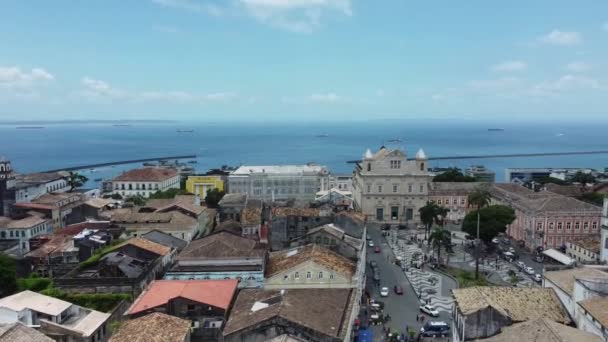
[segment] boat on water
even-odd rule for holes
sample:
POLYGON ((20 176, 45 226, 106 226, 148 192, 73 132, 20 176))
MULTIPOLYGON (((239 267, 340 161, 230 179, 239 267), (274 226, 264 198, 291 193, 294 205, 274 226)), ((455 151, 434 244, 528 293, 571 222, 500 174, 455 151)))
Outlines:
POLYGON ((43 129, 46 127, 42 126, 17 126, 16 129, 43 129))
POLYGON ((129 127, 132 125, 128 124, 113 124, 114 127, 129 127))
POLYGON ((319 134, 315 136, 318 138, 326 138, 330 136, 327 134, 319 134))
POLYGON ((178 129, 177 132, 180 133, 192 133, 195 131, 193 130, 182 130, 178 129))
POLYGON ((101 182, 102 180, 102 178, 98 178, 93 180, 96 182, 101 182))
POLYGON ((390 143, 401 143, 402 141, 403 140, 396 138, 398 139, 391 139, 387 141, 390 143))
POLYGON ((145 162, 144 161, 143 166, 156 166, 159 164, 152 162, 145 162))
POLYGON ((506 129, 502 128, 488 128, 488 131, 503 131, 506 129))
POLYGON ((196 160, 192 160, 187 162, 190 164, 197 164, 197 161, 196 160))

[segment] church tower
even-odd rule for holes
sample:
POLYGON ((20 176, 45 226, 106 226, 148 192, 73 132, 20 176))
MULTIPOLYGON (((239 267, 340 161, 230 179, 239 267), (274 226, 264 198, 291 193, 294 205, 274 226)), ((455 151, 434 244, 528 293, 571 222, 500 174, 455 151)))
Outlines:
POLYGON ((8 208, 6 202, 10 199, 9 194, 9 190, 12 186, 12 182, 14 179, 14 174, 10 162, 2 157, 0 157, 0 216, 4 216, 8 215, 8 208))

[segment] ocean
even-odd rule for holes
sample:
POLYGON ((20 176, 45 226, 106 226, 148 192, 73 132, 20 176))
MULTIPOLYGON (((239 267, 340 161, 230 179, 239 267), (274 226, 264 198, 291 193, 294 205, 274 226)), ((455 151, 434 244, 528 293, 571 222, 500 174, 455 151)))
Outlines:
MULTIPOLYGON (((543 124, 520 124, 496 125, 473 122, 459 122, 388 120, 385 121, 314 123, 254 123, 244 124, 188 122, 166 123, 133 123, 129 126, 116 127, 109 123, 83 124, 46 124, 44 129, 16 129, 16 125, 0 125, 0 156, 11 160, 14 169, 21 173, 41 171, 78 165, 175 155, 197 154, 197 164, 191 165, 201 172, 224 165, 237 166, 243 164, 302 164, 313 162, 328 166, 333 173, 351 173, 353 166, 345 161, 360 159, 367 148, 375 150, 384 145, 405 150, 408 156, 413 156, 419 148, 423 148, 428 156, 443 156, 608 150, 607 130, 605 125, 543 124), (504 128, 504 131, 487 131, 495 127, 504 128), (193 133, 179 133, 178 130, 193 130, 193 133)), ((547 156, 545 157, 431 161, 430 166, 456 166, 465 168, 472 164, 482 164, 496 172, 497 181, 504 181, 504 169, 510 167, 588 167, 602 169, 608 166, 608 155, 547 156)), ((93 179, 110 178, 127 169, 138 165, 127 165, 81 171, 92 180, 87 186, 94 186, 93 179)))

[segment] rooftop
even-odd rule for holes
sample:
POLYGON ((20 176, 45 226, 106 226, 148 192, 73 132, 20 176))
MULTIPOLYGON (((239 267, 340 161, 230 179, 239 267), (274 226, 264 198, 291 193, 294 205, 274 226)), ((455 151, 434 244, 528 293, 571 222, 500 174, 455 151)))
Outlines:
POLYGON ((333 236, 351 246, 357 250, 360 250, 363 246, 363 241, 360 239, 349 235, 342 229, 336 226, 332 223, 324 225, 314 228, 310 229, 305 235, 310 235, 322 231, 333 236))
POLYGON ((570 197, 577 197, 582 195, 583 193, 581 186, 577 185, 560 185, 552 183, 545 183, 544 186, 545 190, 558 194, 570 197))
POLYGON ((179 260, 190 259, 213 258, 259 258, 263 257, 266 251, 255 241, 250 239, 235 235, 229 232, 224 231, 212 234, 200 239, 194 240, 181 252, 177 259, 179 260))
POLYGON ((171 248, 155 242, 149 240, 141 237, 136 237, 128 240, 116 246, 114 249, 118 249, 123 246, 128 245, 135 246, 139 248, 156 254, 162 256, 169 254, 171 252, 171 248))
POLYGON ((162 342, 171 341, 180 342, 185 340, 190 331, 191 322, 180 318, 161 313, 152 313, 142 317, 124 322, 122 325, 110 339, 109 342, 162 342))
POLYGON ((66 204, 61 203, 67 201, 69 202, 74 202, 80 200, 81 195, 76 193, 47 193, 33 200, 32 203, 38 204, 47 205, 58 207, 66 204))
POLYGON ((94 208, 101 209, 111 204, 116 203, 116 200, 99 198, 91 198, 83 203, 87 205, 94 208))
POLYGON ((496 286, 489 287, 475 287, 456 289, 452 290, 455 300, 455 304, 464 315, 472 314, 488 307, 492 307, 514 322, 521 322, 541 318, 547 318, 560 323, 568 324, 570 320, 568 315, 557 296, 554 290, 550 288, 520 288, 496 286))
POLYGON ((178 250, 182 250, 187 244, 187 242, 171 235, 167 233, 157 230, 153 230, 140 236, 145 239, 162 245, 168 247, 173 248, 178 250))
POLYGON ((465 195, 478 189, 482 187, 486 187, 490 184, 481 182, 431 182, 429 189, 429 195, 433 196, 442 195, 465 195))
POLYGON ((523 341, 546 342, 599 342, 603 340, 598 336, 563 324, 557 323, 548 319, 537 319, 515 324, 511 326, 504 327, 500 333, 492 337, 476 341, 483 342, 502 342, 523 341))
POLYGON ((0 216, 0 228, 16 229, 23 228, 30 228, 46 222, 50 220, 43 218, 36 216, 28 216, 24 218, 20 219, 12 219, 9 217, 0 216))
POLYGON ((271 339, 266 341, 267 342, 306 342, 306 340, 299 338, 298 337, 286 334, 283 334, 271 339))
POLYGON ((575 240, 570 243, 580 247, 597 254, 601 253, 600 252, 600 237, 598 236, 586 236, 586 237, 575 240))
POLYGON ((21 175, 17 175, 16 178, 17 187, 21 187, 21 185, 33 185, 46 183, 58 180, 65 177, 58 172, 50 172, 48 173, 34 173, 21 175))
POLYGON ((51 256, 60 254, 66 252, 72 251, 76 252, 77 250, 74 246, 74 242, 73 237, 64 235, 52 235, 51 239, 38 248, 26 254, 27 257, 36 258, 45 258, 51 256))
POLYGON ((586 280, 597 279, 608 280, 608 273, 595 268, 585 267, 576 267, 578 268, 567 269, 556 271, 548 271, 544 272, 544 277, 566 293, 572 297, 574 294, 574 285, 576 279, 588 279, 586 280))
POLYGON ((240 223, 233 220, 226 220, 221 223, 217 226, 215 227, 214 231, 218 232, 221 231, 226 231, 231 232, 235 234, 240 235, 242 234, 242 227, 240 223))
POLYGON ((0 324, 0 342, 54 342, 54 340, 39 332, 35 329, 26 326, 21 323, 17 322, 18 323, 4 324, 0 324))
POLYGON ((274 217, 300 216, 303 217, 311 217, 320 216, 321 212, 318 208, 311 208, 289 207, 276 207, 272 209, 272 213, 274 217))
POLYGON ((138 297, 130 309, 129 314, 131 315, 160 306, 165 305, 171 300, 175 298, 182 298, 209 305, 221 309, 228 310, 236 291, 238 281, 233 278, 228 280, 158 280, 151 283, 147 290, 138 297))
POLYGON ((248 197, 246 193, 228 193, 223 196, 219 203, 220 206, 231 205, 246 205, 247 200, 247 196, 248 197))
POLYGON ((37 293, 32 291, 26 290, 4 298, 0 299, 0 306, 15 311, 21 311, 25 309, 30 309, 51 316, 57 316, 73 305, 68 302, 48 296, 37 293))
POLYGON ((157 229, 163 231, 165 230, 190 232, 193 228, 198 225, 197 219, 178 211, 164 212, 142 213, 130 211, 131 212, 119 212, 111 213, 110 221, 124 227, 129 230, 144 230, 144 231, 157 229))
POLYGON ((266 277, 270 277, 309 261, 311 261, 325 268, 343 275, 348 278, 353 276, 356 271, 356 263, 351 260, 340 255, 324 247, 314 244, 310 244, 305 246, 287 250, 271 253, 266 268, 266 277))
POLYGON ((247 207, 242 211, 241 222, 244 225, 252 225, 261 224, 262 222, 262 210, 261 208, 251 207, 247 207))
POLYGON ((307 165, 283 165, 261 166, 242 166, 238 168, 238 169, 231 173, 231 175, 248 175, 258 173, 274 174, 289 175, 300 175, 306 173, 319 173, 323 171, 325 167, 318 165, 311 164, 307 165))
MULTIPOLYGON (((124 277, 131 278, 137 278, 142 275, 147 265, 145 261, 137 259, 119 252, 112 252, 105 255, 101 258, 101 262, 102 262, 108 265, 112 265, 118 268, 121 272, 124 277)), ((89 273, 81 273, 80 276, 84 278, 89 277, 89 273)), ((94 274, 98 274, 97 272, 94 274)))
POLYGON ((578 302, 578 304, 585 310, 597 321, 605 328, 608 327, 608 297, 594 297, 578 302))
POLYGON ((165 168, 157 168, 150 167, 144 168, 130 170, 125 172, 119 176, 113 179, 113 181, 117 181, 148 182, 158 182, 170 179, 178 175, 177 171, 175 169, 165 168))
POLYGON ((333 337, 342 338, 349 319, 347 316, 351 298, 351 289, 297 289, 285 290, 282 295, 280 291, 268 291, 256 289, 245 289, 240 291, 231 311, 230 317, 224 329, 224 336, 231 334, 277 317, 290 321, 298 325, 333 337))

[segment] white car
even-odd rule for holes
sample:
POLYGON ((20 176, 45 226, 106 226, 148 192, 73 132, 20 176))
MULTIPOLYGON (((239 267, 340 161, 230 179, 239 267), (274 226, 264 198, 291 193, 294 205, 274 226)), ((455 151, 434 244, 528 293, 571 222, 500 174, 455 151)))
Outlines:
POLYGON ((434 317, 438 317, 439 316, 439 312, 431 305, 424 305, 420 306, 420 311, 421 311, 429 315, 434 317))
POLYGON ((535 270, 531 267, 527 266, 529 267, 525 267, 524 270, 526 273, 530 275, 534 275, 535 274, 535 270))
POLYGON ((540 283, 541 281, 542 283, 542 276, 540 274, 536 274, 535 273, 534 278, 535 281, 540 283))
POLYGON ((512 253, 515 253, 515 249, 513 247, 509 247, 508 251, 512 253))
POLYGON ((526 267, 525 263, 521 262, 523 261, 518 261, 517 264, 518 267, 522 269, 526 267))
POLYGON ((374 243, 373 240, 371 240, 368 242, 368 246, 370 247, 374 247, 374 243))
POLYGON ((499 244, 499 242, 498 238, 493 238, 492 241, 492 243, 497 244, 499 244))
POLYGON ((380 291, 380 296, 383 297, 388 297, 389 293, 389 291, 388 287, 382 287, 380 291))

